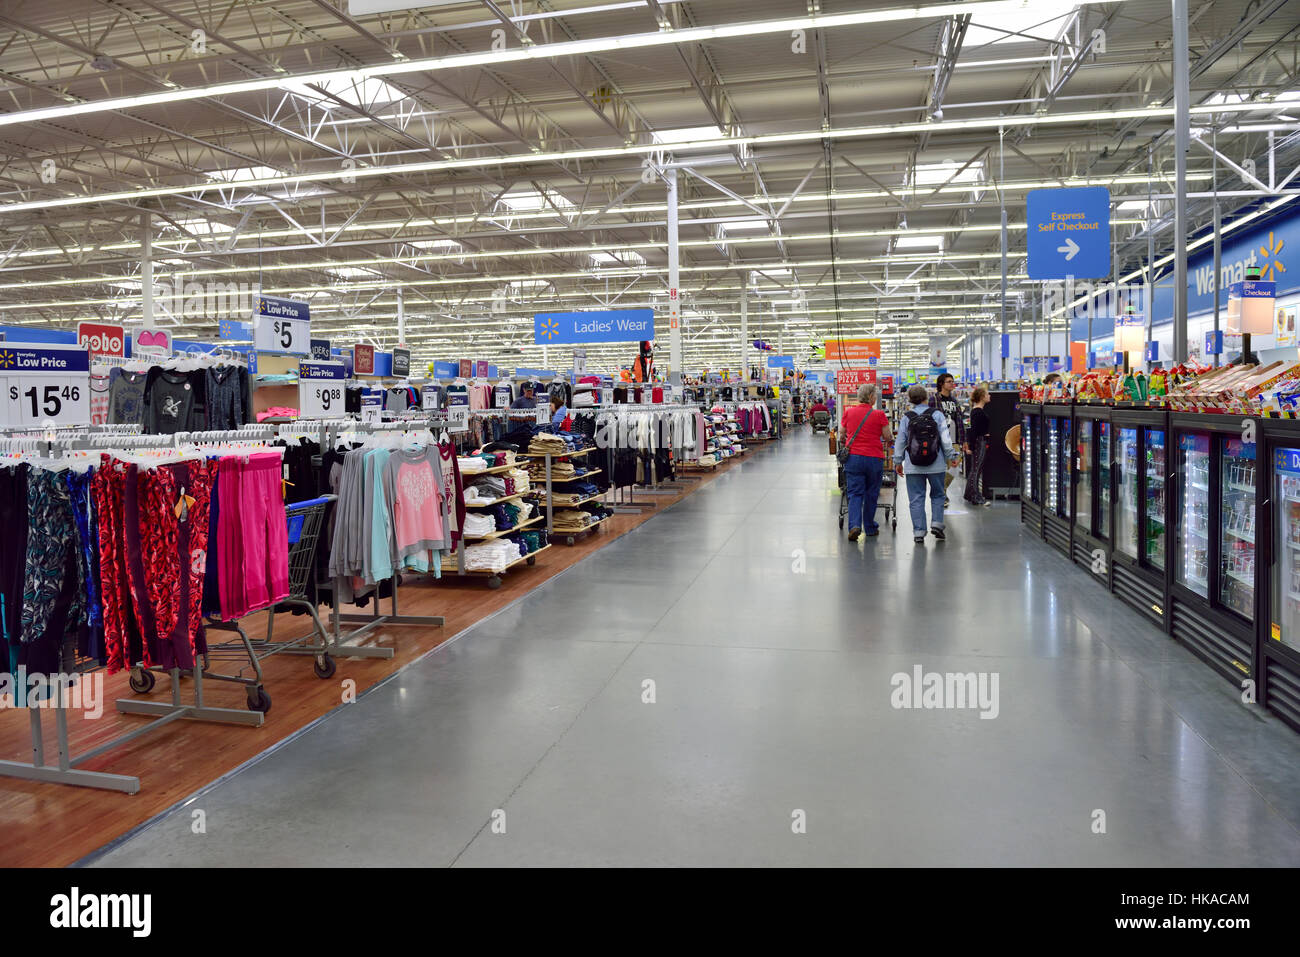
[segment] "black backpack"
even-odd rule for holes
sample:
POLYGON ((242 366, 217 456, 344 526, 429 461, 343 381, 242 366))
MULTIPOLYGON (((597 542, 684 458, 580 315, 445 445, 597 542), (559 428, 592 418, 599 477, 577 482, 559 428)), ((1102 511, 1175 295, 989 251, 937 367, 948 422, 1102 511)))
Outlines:
POLYGON ((938 456, 940 443, 939 427, 931 409, 922 414, 909 410, 906 414, 909 425, 907 452, 910 462, 916 466, 926 466, 932 464, 938 456))

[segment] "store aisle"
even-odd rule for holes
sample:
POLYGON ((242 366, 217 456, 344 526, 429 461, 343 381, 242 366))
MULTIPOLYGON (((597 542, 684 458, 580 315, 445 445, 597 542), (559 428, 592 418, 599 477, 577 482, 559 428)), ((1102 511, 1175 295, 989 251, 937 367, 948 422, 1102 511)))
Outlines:
POLYGON ((799 434, 740 466, 571 569, 98 859, 108 865, 1082 865, 1205 866, 1300 864, 1300 735, 1237 701, 1237 691, 1041 543, 1022 536, 1015 504, 951 513, 948 543, 913 546, 905 514, 898 533, 850 545, 836 527, 835 467, 822 438, 799 434), (922 672, 983 674, 987 695, 981 708, 895 709, 895 681, 922 672))

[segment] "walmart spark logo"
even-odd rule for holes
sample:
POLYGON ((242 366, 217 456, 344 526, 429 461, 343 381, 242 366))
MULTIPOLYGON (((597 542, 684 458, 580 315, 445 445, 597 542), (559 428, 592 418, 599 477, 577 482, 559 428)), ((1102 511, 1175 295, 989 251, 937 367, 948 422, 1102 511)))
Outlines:
POLYGON ((10 350, 0 350, 0 368, 9 369, 15 367, 15 360, 14 353, 10 350))
POLYGON ((541 323, 539 330, 541 335, 545 336, 548 341, 552 340, 559 331, 559 325, 554 319, 547 319, 541 323))
POLYGON ((1270 231, 1268 235, 1268 246, 1261 245, 1260 251, 1264 258, 1264 262, 1261 267, 1261 279, 1268 281, 1277 281, 1282 273, 1286 272, 1285 266, 1278 257, 1285 244, 1284 240, 1275 239, 1274 233, 1270 231))

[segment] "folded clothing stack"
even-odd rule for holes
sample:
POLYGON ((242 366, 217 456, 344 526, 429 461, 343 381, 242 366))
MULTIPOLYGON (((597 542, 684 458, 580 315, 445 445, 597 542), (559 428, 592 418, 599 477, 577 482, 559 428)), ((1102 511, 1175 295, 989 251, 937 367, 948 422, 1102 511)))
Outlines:
POLYGON ((588 513, 592 517, 593 521, 601 521, 614 515, 613 510, 607 506, 596 502, 584 504, 582 510, 588 513))
POLYGON ((566 445, 565 441, 559 434, 542 432, 533 436, 529 445, 529 454, 540 455, 546 454, 561 455, 570 450, 570 446, 566 445))
POLYGON ((480 500, 493 500, 507 495, 505 479, 498 475, 476 477, 473 482, 464 487, 467 494, 470 488, 474 488, 480 500))
POLYGON ((458 458, 457 462, 459 470, 462 475, 478 474, 486 471, 489 466, 487 461, 481 456, 465 456, 458 458))
POLYGON ((702 456, 698 459, 698 463, 702 466, 712 466, 717 464, 718 460, 716 456, 710 453, 702 456))
POLYGON ((471 570, 501 572, 521 554, 517 543, 504 539, 498 539, 491 542, 469 545, 464 550, 466 569, 471 570))
POLYGON ((476 512, 467 512, 464 522, 463 531, 467 537, 488 535, 497 530, 494 518, 491 514, 476 512))
POLYGON ((514 503, 494 505, 489 511, 495 522, 495 530, 504 530, 516 527, 520 520, 520 508, 514 503))
MULTIPOLYGON (((555 481, 576 477, 576 470, 572 463, 565 461, 551 461, 551 479, 555 481)), ((545 460, 536 460, 530 464, 530 477, 539 482, 544 482, 546 477, 546 467, 545 460)))
POLYGON ((516 493, 521 493, 529 491, 531 487, 530 474, 522 468, 515 468, 505 474, 506 479, 513 483, 516 493))
POLYGON ((588 512, 575 509, 561 509, 553 513, 552 524, 554 530, 568 532, 582 530, 592 524, 594 520, 588 512))

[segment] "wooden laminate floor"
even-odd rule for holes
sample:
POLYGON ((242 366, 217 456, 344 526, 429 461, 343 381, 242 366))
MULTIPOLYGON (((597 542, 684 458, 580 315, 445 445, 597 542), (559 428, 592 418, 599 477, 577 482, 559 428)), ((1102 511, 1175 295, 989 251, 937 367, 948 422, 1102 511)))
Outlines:
MULTIPOLYGON (((394 648, 395 656, 390 660, 338 659, 337 673, 327 681, 314 676, 311 657, 278 654, 264 661, 265 687, 274 702, 263 726, 252 728, 182 720, 109 751, 79 768, 139 776, 141 788, 135 795, 0 777, 0 866, 67 866, 123 835, 342 704, 346 680, 353 681, 358 694, 480 620, 507 605, 765 448, 762 444, 711 471, 689 472, 701 481, 688 483, 682 493, 636 497, 657 505, 639 514, 619 513, 570 547, 559 540, 530 567, 520 563, 505 576, 501 588, 492 591, 481 576, 412 582, 399 588, 399 611, 405 614, 445 617, 443 628, 396 626, 378 629, 369 644, 394 648)), ((79 711, 68 712, 72 755, 81 754, 151 719, 117 713, 112 702, 120 698, 168 699, 170 683, 162 676, 150 695, 134 695, 123 672, 104 679, 105 704, 101 718, 88 721, 79 711)), ((0 711, 0 759, 32 760, 28 713, 12 708, 0 711)), ((204 684, 206 705, 245 709, 245 691, 236 684, 209 681, 204 684)), ((284 615, 276 617, 276 640, 308 633, 307 617, 284 615)), ((55 719, 52 711, 42 714, 47 764, 55 763, 55 719)), ((255 615, 241 623, 254 639, 265 635, 265 615, 255 615)), ((221 661, 213 667, 232 672, 240 667, 237 661, 221 661)), ((192 700, 190 680, 183 681, 182 701, 192 700)))

